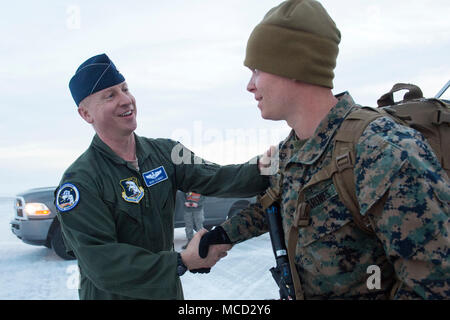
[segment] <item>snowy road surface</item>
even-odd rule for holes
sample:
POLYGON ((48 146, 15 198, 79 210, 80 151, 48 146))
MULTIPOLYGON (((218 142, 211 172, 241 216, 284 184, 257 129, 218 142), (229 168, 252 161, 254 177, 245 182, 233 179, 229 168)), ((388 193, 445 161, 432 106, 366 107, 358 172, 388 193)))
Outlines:
MULTIPOLYGON (((69 300, 78 299, 78 292, 74 285, 76 261, 63 261, 46 247, 26 245, 11 233, 9 221, 13 218, 13 199, 7 200, 0 198, 0 299, 15 299, 19 300, 40 299, 47 300, 56 299, 69 300)), ((211 300, 216 299, 236 299, 240 300, 265 299, 278 299, 278 288, 272 278, 269 269, 275 265, 269 235, 266 234, 234 246, 227 256, 214 267, 209 274, 193 274, 188 272, 181 278, 183 286, 185 299, 211 300)), ((175 229, 175 250, 180 251, 182 246, 186 241, 184 229, 175 229)))

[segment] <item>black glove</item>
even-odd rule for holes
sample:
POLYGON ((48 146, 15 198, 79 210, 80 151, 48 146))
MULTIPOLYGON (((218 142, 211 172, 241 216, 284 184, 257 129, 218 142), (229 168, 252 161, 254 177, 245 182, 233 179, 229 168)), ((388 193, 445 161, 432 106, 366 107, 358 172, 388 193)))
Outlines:
POLYGON ((221 226, 217 226, 212 230, 208 232, 204 235, 202 237, 200 240, 199 247, 199 255, 202 259, 207 257, 208 251, 210 245, 219 244, 231 244, 231 242, 228 236, 225 231, 221 226))
POLYGON ((196 269, 190 270, 190 272, 195 274, 198 273, 203 273, 201 274, 209 273, 211 268, 198 268, 200 269, 196 269))

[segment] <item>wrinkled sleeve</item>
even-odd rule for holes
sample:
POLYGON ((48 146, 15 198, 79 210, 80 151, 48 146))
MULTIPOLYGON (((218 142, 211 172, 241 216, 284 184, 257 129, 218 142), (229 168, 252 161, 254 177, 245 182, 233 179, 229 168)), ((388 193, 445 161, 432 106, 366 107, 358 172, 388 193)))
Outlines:
MULTIPOLYGON (((266 218, 266 216, 261 203, 261 195, 258 195, 255 203, 251 204, 233 217, 227 220, 221 225, 234 245, 235 244, 241 242, 268 232, 268 224, 266 218)), ((279 185, 281 177, 279 173, 269 177, 270 188, 274 188, 275 192, 279 192, 279 185)))
POLYGON ((449 220, 450 186, 446 175, 429 146, 419 132, 399 126, 388 119, 382 118, 369 125, 357 146, 357 155, 355 173, 357 194, 363 215, 368 214, 377 237, 382 242, 387 258, 394 267, 399 283, 398 289, 394 292, 393 299, 448 299, 450 295, 450 253, 449 220), (382 210, 372 213, 369 209, 385 194, 386 201, 382 210))
POLYGON ((268 231, 268 227, 260 201, 260 196, 258 196, 256 203, 251 204, 246 208, 242 210, 231 218, 222 223, 221 225, 227 234, 230 240, 234 244, 236 244, 260 235, 268 231))
POLYGON ((93 188, 95 181, 84 178, 84 183, 79 181, 70 181, 79 190, 79 202, 72 210, 65 212, 57 212, 58 218, 61 224, 64 240, 68 248, 73 251, 78 259, 78 263, 84 275, 90 279, 98 289, 136 299, 170 299, 176 296, 176 283, 177 279, 176 270, 176 253, 167 251, 155 253, 133 245, 118 242, 114 217, 109 207, 102 199, 97 188, 93 188))
POLYGON ((260 175, 257 164, 257 159, 255 158, 243 164, 227 165, 222 166, 205 160, 199 157, 180 143, 172 141, 169 145, 170 149, 166 153, 170 154, 171 158, 170 160, 174 166, 176 179, 176 184, 179 190, 185 192, 192 191, 206 196, 225 197, 252 197, 266 190, 269 184, 268 177, 260 175))

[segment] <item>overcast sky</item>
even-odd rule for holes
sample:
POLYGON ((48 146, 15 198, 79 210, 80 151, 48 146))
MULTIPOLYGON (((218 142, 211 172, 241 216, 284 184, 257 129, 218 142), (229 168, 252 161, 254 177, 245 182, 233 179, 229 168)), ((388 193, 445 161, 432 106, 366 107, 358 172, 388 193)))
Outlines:
MULTIPOLYGON (((89 57, 101 53, 107 53, 124 76, 137 101, 138 115, 138 135, 150 137, 166 137, 179 140, 205 159, 222 164, 243 162, 266 150, 270 144, 276 144, 288 134, 290 128, 283 122, 274 122, 261 119, 255 100, 245 89, 251 72, 243 66, 246 42, 251 31, 269 9, 281 2, 272 0, 95 1, 1 1, 0 24, 0 91, 2 115, 0 125, 0 195, 10 195, 34 187, 57 185, 63 172, 90 144, 94 130, 80 118, 68 88, 68 83, 78 66, 89 57)), ((433 96, 450 78, 450 2, 446 0, 389 0, 330 0, 322 2, 343 35, 337 64, 334 94, 348 90, 358 103, 374 106, 378 97, 398 81, 419 84, 427 97, 433 96)))

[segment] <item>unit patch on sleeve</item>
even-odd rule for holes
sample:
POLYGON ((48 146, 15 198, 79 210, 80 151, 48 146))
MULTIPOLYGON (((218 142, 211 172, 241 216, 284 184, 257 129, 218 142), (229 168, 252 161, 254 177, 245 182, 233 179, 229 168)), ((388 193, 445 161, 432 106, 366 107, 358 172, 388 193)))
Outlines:
POLYGON ((135 203, 139 203, 142 198, 143 198, 145 193, 143 187, 139 186, 138 181, 136 177, 129 177, 131 178, 124 179, 120 181, 120 184, 123 190, 122 195, 122 197, 125 201, 135 203))
POLYGON ((70 211, 72 209, 78 204, 80 197, 79 192, 75 185, 74 185, 70 183, 64 183, 59 189, 56 196, 56 206, 59 211, 64 212, 70 211))
POLYGON ((166 172, 163 166, 161 166, 157 168, 144 173, 143 172, 143 177, 147 187, 149 187, 163 181, 168 179, 167 173, 166 172))

